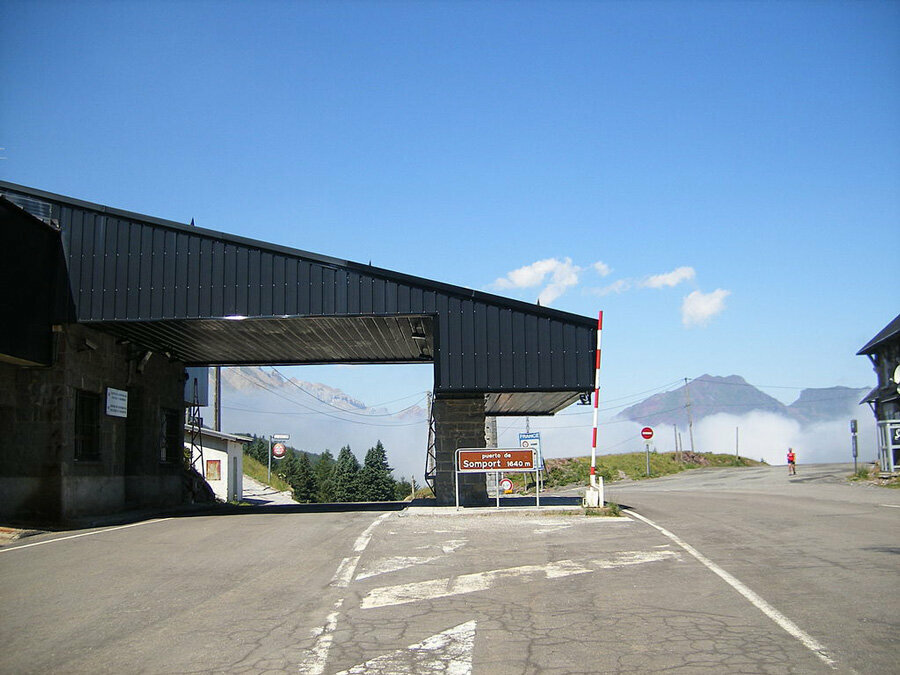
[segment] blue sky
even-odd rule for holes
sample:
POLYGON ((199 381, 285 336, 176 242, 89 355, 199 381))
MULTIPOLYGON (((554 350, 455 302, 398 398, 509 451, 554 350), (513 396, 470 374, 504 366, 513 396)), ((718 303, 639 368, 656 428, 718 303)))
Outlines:
MULTIPOLYGON (((0 175, 3 179, 100 203, 343 258, 544 304, 589 316, 605 310, 602 384, 605 398, 618 398, 705 373, 742 376, 773 394, 790 402, 802 387, 871 386, 876 381, 867 360, 853 354, 897 314, 900 199, 900 2, 57 2, 0 0, 0 175)), ((388 370, 340 368, 302 372, 299 377, 326 381, 374 404, 430 388, 429 369, 399 367, 388 370)))

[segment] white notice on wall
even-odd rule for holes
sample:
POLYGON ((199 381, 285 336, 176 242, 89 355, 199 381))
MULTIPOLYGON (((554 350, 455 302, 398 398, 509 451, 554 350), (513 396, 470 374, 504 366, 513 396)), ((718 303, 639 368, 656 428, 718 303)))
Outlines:
POLYGON ((124 390, 120 390, 112 388, 107 388, 106 405, 106 414, 109 416, 120 417, 124 418, 127 417, 128 392, 124 390))

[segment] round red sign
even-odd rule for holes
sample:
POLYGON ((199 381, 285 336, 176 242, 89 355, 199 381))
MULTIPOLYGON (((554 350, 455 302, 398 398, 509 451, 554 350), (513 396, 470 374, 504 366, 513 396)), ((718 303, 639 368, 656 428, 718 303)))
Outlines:
POLYGON ((284 444, 280 443, 276 443, 273 447, 272 452, 274 457, 279 459, 285 456, 286 450, 284 444))
POLYGON ((641 435, 645 440, 649 440, 653 437, 654 433, 652 427, 644 427, 641 431, 641 435))

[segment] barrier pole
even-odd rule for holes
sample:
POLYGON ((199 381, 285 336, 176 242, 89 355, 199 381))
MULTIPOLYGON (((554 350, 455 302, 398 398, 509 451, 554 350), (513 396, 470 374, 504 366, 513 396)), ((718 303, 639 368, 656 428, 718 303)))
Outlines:
POLYGON ((595 366, 595 379, 594 400, 593 421, 592 444, 590 474, 590 484, 592 488, 597 488, 596 477, 596 453, 597 447, 598 425, 599 381, 601 358, 601 340, 603 313, 601 310, 598 315, 597 340, 595 366))

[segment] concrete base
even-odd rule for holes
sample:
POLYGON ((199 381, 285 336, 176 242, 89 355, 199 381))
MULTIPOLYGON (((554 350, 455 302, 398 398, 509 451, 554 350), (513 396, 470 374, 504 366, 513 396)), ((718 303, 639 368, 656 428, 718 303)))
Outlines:
POLYGON ((599 484, 594 486, 589 486, 584 494, 583 505, 586 508, 598 508, 604 506, 604 492, 602 479, 600 479, 599 484))

